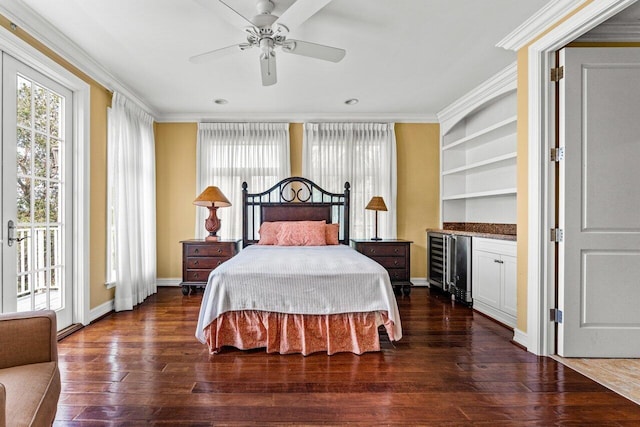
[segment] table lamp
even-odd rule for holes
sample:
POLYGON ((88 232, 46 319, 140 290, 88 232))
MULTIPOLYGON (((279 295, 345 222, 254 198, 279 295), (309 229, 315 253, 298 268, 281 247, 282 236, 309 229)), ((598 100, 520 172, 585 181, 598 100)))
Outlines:
POLYGON ((384 201, 382 197, 378 196, 374 196, 369 202, 365 208, 367 210, 375 210, 375 236, 371 240, 377 241, 382 239, 378 237, 378 211, 386 211, 388 210, 384 201))
POLYGON ((209 216, 205 221, 205 229, 210 233, 205 239, 205 241, 218 241, 217 231, 220 229, 220 221, 217 216, 217 211, 218 207, 227 207, 232 205, 217 186, 208 186, 193 202, 194 205, 207 207, 209 210, 209 216))

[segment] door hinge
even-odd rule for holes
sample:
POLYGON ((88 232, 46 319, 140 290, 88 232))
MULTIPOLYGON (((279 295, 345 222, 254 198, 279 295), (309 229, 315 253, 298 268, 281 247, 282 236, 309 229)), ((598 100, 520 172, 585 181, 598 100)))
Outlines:
POLYGON ((563 230, 558 228, 554 228, 550 230, 550 241, 558 243, 563 242, 563 230))
POLYGON ((561 67, 551 68, 550 73, 550 80, 553 82, 557 82, 563 78, 564 76, 564 66, 559 66, 561 67))
POLYGON ((550 161, 554 162, 558 162, 564 160, 564 147, 560 147, 556 148, 551 148, 550 151, 550 161))
POLYGON ((552 308, 551 310, 550 308, 550 321, 557 323, 563 323, 563 312, 560 310, 556 308, 552 308))

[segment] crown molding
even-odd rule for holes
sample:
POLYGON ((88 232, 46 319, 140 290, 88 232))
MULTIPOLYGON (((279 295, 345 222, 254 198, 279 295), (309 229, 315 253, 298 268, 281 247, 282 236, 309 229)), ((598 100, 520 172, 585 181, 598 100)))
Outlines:
POLYGON ((471 112, 480 106, 493 99, 510 91, 516 90, 517 86, 517 63, 514 62, 480 85, 442 110, 436 115, 441 125, 440 131, 441 135, 445 135, 452 127, 471 112))
POLYGON ((73 65, 101 85, 110 90, 119 92, 136 103, 155 118, 160 114, 135 92, 94 59, 69 38, 43 19, 35 11, 19 0, 3 0, 0 6, 0 13, 64 59, 73 65))
POLYGON ((640 42, 640 22, 603 22, 603 23, 594 28, 574 41, 581 42, 640 42))
POLYGON ((199 113, 171 114, 159 115, 156 121, 161 123, 182 122, 245 122, 249 121, 256 122, 286 122, 290 123, 305 122, 383 122, 406 123, 438 123, 438 117, 434 114, 413 114, 391 113, 353 113, 349 114, 341 113, 268 113, 237 112, 233 113, 199 113))
POLYGON ((531 42, 545 30, 550 26, 582 4, 588 0, 552 0, 544 6, 522 24, 496 44, 496 47, 500 47, 508 50, 517 51, 531 42))

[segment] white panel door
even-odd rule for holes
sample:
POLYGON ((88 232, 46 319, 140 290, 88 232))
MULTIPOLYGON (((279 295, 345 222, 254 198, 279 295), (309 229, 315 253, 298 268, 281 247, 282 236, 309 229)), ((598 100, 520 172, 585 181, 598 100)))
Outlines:
POLYGON ((56 310, 58 330, 72 324, 72 259, 70 255, 72 223, 72 93, 66 88, 6 54, 2 54, 2 169, 2 279, 0 312, 9 312, 49 309, 56 310))
POLYGON ((565 148, 565 160, 560 162, 559 189, 559 225, 564 231, 564 241, 558 245, 559 307, 563 312, 563 322, 558 325, 558 354, 565 357, 640 357, 640 48, 565 48, 560 56, 565 69, 564 78, 560 82, 560 146, 565 148))

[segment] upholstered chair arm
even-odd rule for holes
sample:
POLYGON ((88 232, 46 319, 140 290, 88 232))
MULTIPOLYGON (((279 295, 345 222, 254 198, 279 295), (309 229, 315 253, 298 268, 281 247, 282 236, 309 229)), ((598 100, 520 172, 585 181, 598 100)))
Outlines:
POLYGON ((0 427, 6 427, 6 391, 4 385, 3 386, 0 382, 0 427))
POLYGON ((17 313, 0 314, 0 369, 35 363, 57 361, 57 338, 56 315, 54 311, 48 310, 17 313))

